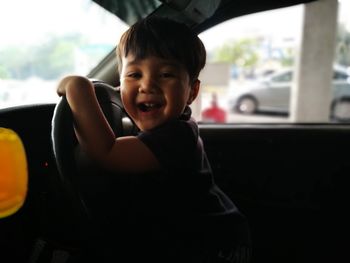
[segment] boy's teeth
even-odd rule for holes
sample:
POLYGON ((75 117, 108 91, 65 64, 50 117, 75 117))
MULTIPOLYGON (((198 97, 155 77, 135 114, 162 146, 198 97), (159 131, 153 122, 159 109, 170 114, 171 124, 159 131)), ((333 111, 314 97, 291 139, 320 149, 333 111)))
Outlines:
POLYGON ((140 102, 139 107, 141 111, 145 111, 145 112, 158 107, 158 104, 154 103, 141 103, 140 102))

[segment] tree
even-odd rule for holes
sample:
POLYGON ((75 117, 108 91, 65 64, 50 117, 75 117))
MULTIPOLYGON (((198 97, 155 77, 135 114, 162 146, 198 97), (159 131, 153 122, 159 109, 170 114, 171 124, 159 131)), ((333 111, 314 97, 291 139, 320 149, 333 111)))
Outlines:
POLYGON ((1 77, 6 78, 23 79, 27 77, 27 75, 24 69, 28 64, 28 58, 30 53, 25 47, 21 46, 12 46, 4 49, 0 51, 0 64, 2 67, 2 71, 7 73, 1 77))
POLYGON ((289 47, 284 49, 284 53, 282 57, 281 58, 281 65, 285 67, 289 67, 293 66, 295 59, 295 49, 289 47))
POLYGON ((338 27, 337 38, 336 50, 335 59, 336 63, 340 64, 341 65, 349 67, 350 65, 350 33, 346 28, 344 24, 340 24, 338 27))
POLYGON ((34 49, 31 63, 33 67, 32 74, 45 79, 54 79, 58 77, 67 72, 71 72, 74 68, 74 49, 76 44, 69 39, 65 38, 60 38, 52 37, 48 42, 41 46, 34 49))
POLYGON ((56 79, 63 75, 74 71, 75 63, 75 58, 74 58, 76 49, 84 45, 86 41, 84 40, 82 36, 78 34, 68 35, 62 37, 54 36, 48 36, 47 41, 39 45, 29 46, 20 46, 22 45, 8 47, 0 51, 0 66, 1 64, 0 73, 2 78, 25 79, 29 77, 34 76, 44 79, 56 79))
POLYGON ((5 79, 9 78, 9 74, 7 70, 4 66, 0 65, 0 79, 5 79))
POLYGON ((236 65, 236 66, 246 68, 253 67, 258 63, 259 57, 257 51, 256 52, 257 46, 257 40, 253 39, 241 39, 241 40, 224 43, 221 47, 214 51, 214 61, 223 62, 227 62, 236 65))

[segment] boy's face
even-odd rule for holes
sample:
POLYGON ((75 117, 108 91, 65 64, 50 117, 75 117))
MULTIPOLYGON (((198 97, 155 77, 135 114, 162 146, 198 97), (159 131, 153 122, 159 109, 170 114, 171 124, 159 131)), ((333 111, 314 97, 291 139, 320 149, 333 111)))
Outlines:
POLYGON ((123 58, 122 62, 121 77, 121 97, 126 111, 133 120, 140 130, 145 131, 156 127, 170 120, 177 118, 183 113, 185 106, 190 104, 194 100, 197 95, 199 87, 199 80, 192 84, 190 82, 189 75, 183 66, 173 61, 151 56, 141 60, 135 60, 133 55, 129 55, 123 58))

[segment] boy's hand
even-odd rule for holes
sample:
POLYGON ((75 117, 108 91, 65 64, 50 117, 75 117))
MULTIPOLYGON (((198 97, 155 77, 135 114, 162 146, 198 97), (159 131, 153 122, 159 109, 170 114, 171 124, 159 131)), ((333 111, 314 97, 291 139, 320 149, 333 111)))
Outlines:
POLYGON ((65 96, 66 94, 66 89, 68 82, 78 80, 76 79, 82 78, 79 76, 66 76, 68 77, 64 77, 59 83, 57 89, 57 94, 60 96, 65 96))

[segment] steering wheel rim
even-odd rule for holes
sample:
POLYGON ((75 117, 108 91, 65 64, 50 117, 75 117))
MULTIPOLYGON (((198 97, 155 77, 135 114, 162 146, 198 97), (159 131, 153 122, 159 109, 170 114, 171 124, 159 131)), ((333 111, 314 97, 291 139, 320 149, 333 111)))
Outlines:
MULTIPOLYGON (((52 120, 52 129, 51 136, 54 156, 62 180, 67 180, 68 178, 64 175, 72 173, 76 168, 74 155, 75 149, 78 144, 74 131, 73 124, 73 119, 71 110, 65 96, 63 96, 57 104, 55 108, 52 120)), ((109 123, 113 131, 118 137, 121 136, 136 134, 136 127, 129 118, 124 110, 120 96, 120 92, 118 88, 115 88, 105 82, 93 80, 92 82, 95 88, 95 92, 99 103, 107 120, 109 123)))
MULTIPOLYGON (((87 156, 82 153, 75 135, 73 123, 73 118, 71 110, 65 96, 62 97, 55 108, 52 120, 51 140, 60 182, 68 198, 70 204, 66 204, 66 211, 62 211, 70 216, 68 224, 72 225, 66 229, 74 229, 79 228, 75 234, 66 234, 71 238, 77 240, 85 240, 89 234, 86 234, 87 228, 91 233, 91 222, 96 222, 90 212, 90 203, 86 206, 86 199, 83 193, 91 189, 84 189, 84 181, 91 180, 87 184, 93 185, 96 179, 101 181, 105 180, 101 176, 97 177, 91 173, 98 171, 105 172, 98 167, 92 167, 91 171, 89 175, 82 174, 80 167, 82 162, 91 164, 90 160, 86 160, 87 156), (88 177, 90 175, 94 176, 94 179, 88 177)), ((93 80, 96 96, 106 118, 115 134, 119 136, 132 135, 136 133, 137 129, 124 110, 120 95, 120 90, 104 82, 93 80)), ((92 204, 91 206, 95 208, 99 206, 92 204)))

